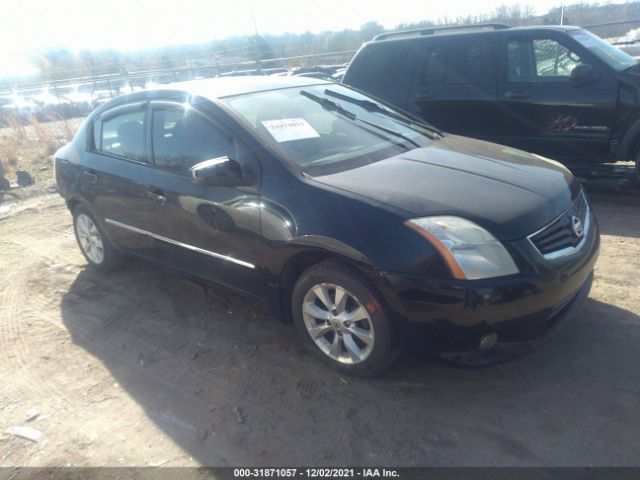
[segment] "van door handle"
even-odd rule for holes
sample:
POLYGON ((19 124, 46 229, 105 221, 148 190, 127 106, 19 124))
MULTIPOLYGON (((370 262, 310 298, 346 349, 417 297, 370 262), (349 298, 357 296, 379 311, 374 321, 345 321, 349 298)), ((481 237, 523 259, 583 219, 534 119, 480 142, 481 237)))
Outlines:
POLYGON ((99 178, 97 174, 96 175, 94 171, 83 171, 83 175, 86 177, 90 179, 90 183, 92 184, 96 184, 97 183, 99 178))
POLYGON ((166 196, 164 196, 162 191, 158 190, 154 191, 150 190, 147 190, 146 195, 147 197, 151 199, 156 203, 162 206, 166 204, 168 200, 166 196))
POLYGON ((509 91, 505 92, 505 97, 508 98, 523 98, 523 99, 527 98, 531 95, 530 92, 526 91, 509 91))

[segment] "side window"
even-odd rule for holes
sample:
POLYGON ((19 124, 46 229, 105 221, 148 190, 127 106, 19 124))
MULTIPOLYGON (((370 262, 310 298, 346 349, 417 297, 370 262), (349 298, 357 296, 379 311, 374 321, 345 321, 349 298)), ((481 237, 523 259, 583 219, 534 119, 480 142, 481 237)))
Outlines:
POLYGON ((547 39, 535 39, 533 42, 533 48, 536 66, 536 73, 538 77, 564 77, 568 78, 574 68, 582 63, 581 58, 564 46, 553 40, 547 39))
POLYGON ((507 48, 507 73, 509 82, 534 82, 536 78, 532 47, 532 42, 529 40, 509 40, 507 48))
POLYGON ((486 84, 495 82, 495 56, 493 52, 493 43, 491 38, 485 36, 483 37, 471 37, 452 42, 448 45, 447 52, 447 76, 445 80, 445 84, 486 84))
MULTIPOLYGON (((108 117, 102 121, 102 125, 100 138, 100 142, 96 144, 96 149, 104 153, 110 154, 137 161, 147 161, 145 154, 145 139, 144 118, 145 114, 143 110, 137 110, 123 113, 108 117)), ((99 131, 94 124, 94 135, 99 131)))
POLYGON ((582 63, 581 57, 553 39, 528 39, 526 40, 510 40, 507 47, 508 65, 508 82, 529 82, 549 80, 561 81, 568 80, 574 68, 582 63))
POLYGON ((471 37, 460 39, 451 39, 446 41, 431 41, 424 46, 423 54, 422 85, 429 85, 487 84, 495 82, 495 57, 492 39, 488 38, 471 37))
POLYGON ((178 172, 185 173, 193 166, 203 161, 223 156, 233 156, 234 150, 233 139, 221 131, 203 116, 192 109, 185 109, 180 106, 170 108, 156 109, 152 110, 152 142, 154 162, 156 166, 178 172))
POLYGON ((434 42, 426 45, 423 54, 425 56, 423 64, 424 65, 422 73, 422 85, 440 85, 444 83, 446 70, 445 61, 445 45, 441 43, 436 43, 434 42))

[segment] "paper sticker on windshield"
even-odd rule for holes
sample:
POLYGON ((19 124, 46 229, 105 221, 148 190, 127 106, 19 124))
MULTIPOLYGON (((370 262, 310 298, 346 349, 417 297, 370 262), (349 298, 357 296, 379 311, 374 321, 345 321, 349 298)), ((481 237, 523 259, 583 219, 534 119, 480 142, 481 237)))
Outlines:
POLYGON ((279 119, 264 121, 261 122, 263 126, 267 129, 274 139, 279 143, 296 140, 319 137, 318 132, 303 118, 291 118, 287 119, 279 119))

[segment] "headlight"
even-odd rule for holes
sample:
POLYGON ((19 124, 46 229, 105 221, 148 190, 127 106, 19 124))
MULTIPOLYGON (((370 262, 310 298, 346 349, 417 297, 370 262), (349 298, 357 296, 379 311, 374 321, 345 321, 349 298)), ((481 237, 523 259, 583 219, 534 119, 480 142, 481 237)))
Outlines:
POLYGON ((429 241, 430 241, 442 256, 455 279, 481 279, 516 274, 518 270, 511 256, 497 239, 483 228, 468 220, 452 216, 434 216, 408 220, 404 223, 429 241))

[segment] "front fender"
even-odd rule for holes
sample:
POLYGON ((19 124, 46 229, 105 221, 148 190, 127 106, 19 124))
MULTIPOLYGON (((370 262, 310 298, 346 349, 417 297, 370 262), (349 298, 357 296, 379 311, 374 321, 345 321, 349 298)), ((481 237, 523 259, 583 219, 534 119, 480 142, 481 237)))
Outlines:
POLYGON ((637 152, 633 151, 635 146, 636 140, 640 138, 640 119, 638 119, 629 127, 616 151, 614 158, 615 161, 631 160, 635 160, 635 156, 637 152))
POLYGON ((320 235, 304 235, 295 238, 285 244, 284 248, 290 248, 296 251, 301 249, 305 250, 324 251, 328 253, 337 255, 367 266, 373 269, 373 263, 363 254, 349 245, 332 238, 320 235))

